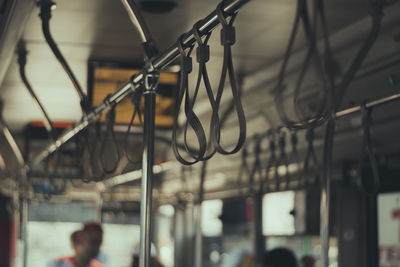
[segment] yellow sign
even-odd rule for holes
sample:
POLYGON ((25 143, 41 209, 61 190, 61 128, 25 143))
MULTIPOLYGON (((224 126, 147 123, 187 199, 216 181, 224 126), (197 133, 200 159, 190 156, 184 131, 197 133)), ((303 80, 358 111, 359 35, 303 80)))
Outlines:
MULTIPOLYGON (((93 75, 92 79, 93 83, 92 88, 92 106, 97 106, 111 93, 115 92, 120 87, 133 75, 140 71, 137 69, 131 69, 102 66, 95 66, 93 70, 93 75)), ((178 74, 171 72, 161 72, 160 75, 159 92, 156 97, 156 110, 155 125, 161 127, 172 127, 174 118, 175 108, 175 97, 178 84, 178 74)), ((131 101, 131 97, 127 97, 115 107, 116 116, 115 124, 128 124, 134 111, 134 107, 131 101)), ((143 116, 144 108, 144 99, 142 96, 141 106, 140 108, 143 116)), ((140 120, 136 116, 134 123, 138 125, 140 120)), ((105 115, 103 114, 100 121, 104 121, 105 115)))

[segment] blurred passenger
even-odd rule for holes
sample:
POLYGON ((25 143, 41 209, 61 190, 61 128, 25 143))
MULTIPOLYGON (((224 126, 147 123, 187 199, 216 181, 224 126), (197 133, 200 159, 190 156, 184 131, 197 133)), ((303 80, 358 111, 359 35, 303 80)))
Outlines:
POLYGON ((71 235, 71 245, 74 250, 75 254, 74 256, 58 258, 49 264, 48 267, 106 267, 101 262, 95 259, 99 252, 102 241, 102 235, 103 233, 101 225, 97 223, 88 223, 84 225, 82 230, 75 231, 71 235))
POLYGON ((315 258, 309 255, 306 255, 301 258, 301 261, 302 267, 314 267, 315 265, 316 260, 314 259, 315 258))
POLYGON ((75 255, 77 252, 77 246, 82 240, 82 230, 77 230, 73 232, 70 237, 71 246, 74 251, 75 255))
POLYGON ((264 267, 298 267, 297 261, 296 257, 292 251, 286 248, 276 248, 269 251, 265 252, 263 262, 264 267))

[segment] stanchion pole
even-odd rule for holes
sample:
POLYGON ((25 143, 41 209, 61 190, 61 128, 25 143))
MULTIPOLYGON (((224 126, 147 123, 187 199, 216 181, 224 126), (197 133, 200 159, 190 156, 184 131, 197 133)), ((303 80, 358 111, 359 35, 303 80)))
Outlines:
POLYGON ((321 178, 321 191, 320 214, 320 231, 321 253, 321 267, 329 267, 329 224, 330 202, 330 188, 332 172, 332 166, 333 144, 335 128, 335 122, 333 117, 328 122, 326 129, 324 148, 323 166, 323 170, 321 178))
POLYGON ((254 240, 255 262, 255 266, 260 267, 258 266, 263 266, 263 258, 265 250, 265 239, 263 235, 262 226, 262 204, 263 194, 260 192, 258 192, 254 194, 253 201, 253 213, 254 235, 254 240))
POLYGON ((144 94, 145 102, 143 142, 142 172, 141 191, 140 227, 140 255, 139 266, 142 267, 149 267, 151 241, 151 227, 152 195, 153 168, 154 160, 154 143, 155 121, 155 112, 156 90, 158 83, 159 73, 157 72, 145 75, 145 90, 144 94))
POLYGON ((23 243, 23 267, 27 267, 28 247, 28 238, 27 236, 28 232, 27 228, 28 220, 28 198, 25 194, 22 198, 22 231, 21 231, 23 243))

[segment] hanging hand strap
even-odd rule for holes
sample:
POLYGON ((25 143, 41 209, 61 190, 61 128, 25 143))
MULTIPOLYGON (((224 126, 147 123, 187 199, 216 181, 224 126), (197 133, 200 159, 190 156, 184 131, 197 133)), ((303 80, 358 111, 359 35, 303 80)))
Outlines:
POLYGON ((238 188, 240 188, 245 185, 244 184, 243 178, 245 178, 251 174, 249 166, 247 160, 248 156, 248 152, 246 147, 243 147, 241 155, 241 165, 239 168, 239 173, 237 177, 237 181, 236 183, 238 188))
POLYGON ((380 180, 378 166, 374 152, 373 152, 371 136, 370 130, 371 126, 371 109, 367 109, 364 102, 361 106, 362 115, 363 139, 362 147, 360 157, 358 170, 359 184, 364 191, 369 195, 375 195, 378 193, 380 185, 380 180), (365 157, 368 157, 369 162, 372 172, 372 181, 367 181, 365 176, 363 176, 363 168, 365 157))
MULTIPOLYGON (((332 111, 333 100, 334 96, 334 87, 333 83, 328 85, 327 77, 330 73, 324 73, 324 63, 318 50, 317 43, 318 21, 318 17, 323 25, 323 30, 326 29, 325 16, 322 9, 318 3, 321 0, 314 0, 314 8, 313 23, 311 24, 307 9, 308 9, 306 1, 303 1, 301 16, 308 45, 308 52, 301 68, 300 73, 295 86, 294 95, 294 102, 295 110, 301 124, 310 127, 315 127, 316 125, 320 125, 325 122, 328 116, 332 111), (300 93, 305 76, 309 70, 312 63, 318 79, 320 80, 323 91, 323 100, 315 114, 311 117, 303 115, 298 99, 300 98, 300 93)), ((330 51, 326 51, 329 47, 328 32, 323 32, 325 44, 325 52, 330 55, 330 51)), ((328 80, 331 80, 329 81, 333 82, 333 78, 328 80)))
POLYGON ((75 142, 75 155, 76 161, 75 163, 78 169, 78 171, 81 175, 80 176, 81 181, 85 183, 87 183, 91 182, 91 177, 86 177, 88 176, 83 175, 83 160, 82 160, 85 147, 84 141, 82 141, 82 139, 85 135, 81 132, 76 135, 74 140, 75 142))
POLYGON ((94 125, 94 135, 95 133, 94 143, 91 149, 90 150, 90 163, 92 172, 92 176, 93 180, 99 181, 104 179, 105 178, 105 174, 102 168, 100 160, 101 142, 102 138, 101 133, 101 124, 100 120, 97 120, 94 125))
POLYGON ((277 160, 275 152, 276 151, 276 147, 274 138, 274 134, 272 134, 270 138, 269 146, 270 156, 268 160, 267 165, 265 171, 265 177, 266 189, 268 189, 270 184, 270 174, 272 167, 276 167, 274 169, 275 187, 275 190, 278 190, 279 186, 279 177, 277 169, 277 160))
POLYGON ((261 146, 262 138, 256 136, 255 138, 256 140, 254 150, 255 157, 253 166, 251 172, 249 176, 249 192, 251 196, 255 193, 254 191, 255 175, 258 174, 260 182, 260 187, 258 191, 261 192, 263 191, 263 185, 264 187, 262 176, 262 172, 260 156, 261 152, 261 146))
POLYGON ((184 36, 183 35, 179 37, 177 44, 179 51, 181 55, 180 63, 181 67, 180 76, 180 87, 178 93, 177 106, 175 114, 174 121, 172 136, 172 148, 176 158, 178 161, 185 165, 191 165, 198 162, 204 155, 206 151, 206 146, 207 146, 205 133, 203 128, 198 118, 192 109, 190 103, 191 103, 189 94, 188 85, 188 76, 192 69, 192 60, 190 56, 193 46, 191 46, 189 51, 187 55, 184 50, 183 43, 184 36), (185 144, 186 149, 188 153, 192 156, 193 160, 187 160, 182 157, 178 149, 177 141, 178 119, 182 102, 185 95, 185 113, 187 120, 189 124, 192 128, 197 138, 199 150, 196 153, 185 144))
POLYGON ((107 131, 106 135, 101 145, 100 152, 100 161, 102 168, 105 173, 110 174, 114 173, 117 168, 118 164, 120 160, 120 153, 118 148, 118 144, 116 138, 114 129, 115 117, 115 106, 112 106, 110 110, 106 115, 106 119, 107 131), (105 148, 106 148, 106 145, 108 138, 109 135, 111 138, 111 143, 113 144, 115 155, 115 161, 111 168, 107 168, 105 162, 105 156, 108 154, 105 148))
POLYGON ((348 68, 344 74, 337 91, 335 95, 335 109, 338 109, 347 90, 354 77, 364 61, 373 45, 378 37, 381 27, 381 23, 383 16, 382 9, 385 1, 381 0, 369 0, 369 6, 371 10, 372 25, 371 26, 370 31, 348 68))
POLYGON ((298 140, 297 135, 295 131, 292 131, 290 139, 292 150, 288 160, 289 163, 295 163, 297 167, 298 181, 298 185, 300 185, 301 178, 300 169, 300 161, 297 149, 298 140))
POLYGON ((314 131, 312 128, 306 131, 306 138, 308 146, 304 162, 302 179, 303 177, 303 184, 307 184, 308 182, 309 171, 310 161, 311 159, 313 165, 316 181, 318 181, 319 175, 320 166, 317 159, 314 148, 313 144, 314 138, 314 131))
POLYGON ((236 17, 236 13, 231 16, 229 23, 227 22, 223 13, 224 13, 221 2, 217 7, 216 12, 219 20, 222 26, 221 35, 221 43, 224 47, 224 54, 223 63, 220 80, 215 100, 215 106, 212 112, 211 131, 211 139, 214 146, 219 153, 224 154, 233 154, 239 151, 245 142, 246 134, 246 120, 242 105, 238 88, 238 83, 236 78, 232 60, 231 46, 235 43, 235 29, 232 25, 236 17), (224 149, 221 144, 221 128, 218 114, 225 85, 226 75, 228 73, 234 105, 238 121, 239 131, 238 141, 233 149, 229 150, 224 149))
POLYGON ((135 164, 139 164, 141 161, 141 159, 137 160, 131 159, 129 156, 128 147, 128 141, 129 135, 135 119, 137 115, 138 116, 139 124, 142 129, 143 129, 142 113, 140 108, 141 102, 142 91, 134 91, 131 96, 131 101, 134 107, 134 110, 124 139, 124 144, 125 153, 126 157, 130 163, 135 164))
MULTIPOLYGON (((286 137, 285 133, 281 131, 280 135, 278 139, 279 152, 280 154, 275 168, 276 170, 275 174, 279 177, 276 178, 277 182, 280 179, 278 171, 279 166, 284 165, 285 167, 285 176, 284 174, 287 190, 289 187, 290 180, 289 173, 289 169, 288 164, 289 166, 288 158, 287 158, 285 150, 286 146, 286 137)), ((277 186, 277 189, 279 189, 279 186, 277 186)))
MULTIPOLYGON (((200 35, 199 28, 201 21, 194 24, 192 31, 198 45, 196 51, 196 59, 199 65, 198 72, 198 76, 195 88, 193 97, 190 103, 185 102, 185 106, 190 105, 192 111, 200 88, 201 82, 203 79, 204 84, 210 104, 212 111, 215 106, 215 102, 207 71, 206 64, 209 60, 210 56, 210 51, 208 43, 211 33, 207 34, 205 40, 203 41, 200 35)), ((206 144, 208 144, 206 150, 210 152, 198 158, 196 154, 191 154, 192 157, 200 161, 208 160, 215 154, 216 150, 213 148, 211 148, 211 143, 206 140, 206 144)), ((187 151, 191 151, 188 145, 187 134, 188 125, 189 121, 187 120, 185 124, 184 133, 184 142, 187 151)), ((212 129, 212 125, 210 125, 210 129, 212 129)))
POLYGON ((285 125, 290 129, 304 129, 317 126, 323 124, 330 116, 333 111, 334 96, 333 71, 333 59, 329 44, 328 35, 323 7, 319 0, 315 0, 314 5, 314 25, 311 25, 308 13, 307 0, 297 0, 297 10, 290 38, 281 69, 278 78, 276 89, 276 102, 278 114, 285 125), (309 46, 308 51, 296 83, 294 91, 294 104, 296 113, 301 121, 294 121, 290 120, 283 105, 285 87, 283 84, 289 59, 290 58, 297 33, 300 23, 302 21, 307 41, 309 46), (324 92, 323 104, 312 118, 303 116, 297 100, 299 98, 301 86, 312 59, 314 60, 314 66, 322 85, 324 92), (318 51, 316 42, 317 26, 318 17, 320 17, 323 33, 325 45, 325 52, 327 59, 327 68, 324 68, 324 63, 318 51))
POLYGON ((52 196, 51 193, 51 188, 50 183, 51 185, 50 178, 51 180, 50 173, 50 163, 52 159, 54 156, 54 154, 50 154, 49 157, 46 158, 46 165, 44 166, 44 170, 47 175, 47 182, 45 181, 41 184, 39 184, 38 189, 37 191, 42 194, 44 199, 49 200, 50 200, 52 196))

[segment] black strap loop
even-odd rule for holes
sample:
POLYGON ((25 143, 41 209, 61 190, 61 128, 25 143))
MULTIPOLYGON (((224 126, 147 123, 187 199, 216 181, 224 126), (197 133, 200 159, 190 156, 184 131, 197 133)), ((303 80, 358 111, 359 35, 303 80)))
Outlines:
POLYGON ((217 12, 218 19, 222 26, 221 35, 221 45, 225 46, 226 45, 231 45, 235 44, 236 38, 235 27, 232 26, 233 23, 237 14, 238 13, 234 13, 231 17, 229 24, 227 21, 225 17, 224 12, 222 8, 222 2, 217 6, 216 10, 216 14, 217 12))
POLYGON ((77 167, 80 174, 80 178, 82 182, 87 183, 91 182, 92 181, 91 177, 84 175, 84 162, 83 157, 85 148, 88 144, 84 139, 86 135, 86 129, 85 131, 78 133, 75 137, 75 149, 76 161, 75 163, 77 167))
MULTIPOLYGON (((290 186, 289 167, 289 162, 285 152, 286 144, 286 135, 285 133, 281 131, 278 140, 279 151, 280 155, 278 161, 277 159, 276 170, 276 174, 278 175, 277 180, 280 179, 278 169, 281 165, 284 165, 285 169, 285 176, 284 174, 285 180, 285 185, 287 190, 290 186)), ((279 189, 279 185, 277 188, 279 189)))
POLYGON ((246 134, 246 125, 244 113, 241 102, 232 62, 232 56, 230 47, 234 42, 233 38, 234 40, 234 29, 232 25, 237 14, 231 15, 231 20, 227 23, 220 4, 218 12, 225 33, 229 27, 230 33, 226 33, 222 34, 224 40, 224 59, 221 77, 216 98, 215 97, 209 79, 206 66, 210 56, 208 43, 211 33, 208 33, 203 42, 199 29, 201 21, 196 23, 192 29, 197 45, 196 55, 199 66, 198 76, 192 98, 189 96, 188 75, 192 69, 192 61, 189 56, 191 49, 187 55, 185 52, 184 41, 185 35, 180 36, 177 43, 178 50, 181 55, 181 75, 180 88, 178 94, 178 107, 176 111, 173 132, 173 150, 176 157, 180 162, 186 165, 190 165, 200 161, 209 160, 217 151, 222 154, 233 154, 240 150, 244 143, 246 134), (230 151, 226 151, 220 144, 220 133, 221 127, 218 113, 224 87, 227 71, 230 79, 234 105, 236 110, 240 132, 236 146, 230 151), (206 135, 202 124, 193 110, 202 80, 204 84, 212 111, 210 127, 210 138, 211 142, 207 142, 206 135), (183 99, 185 97, 185 110, 186 121, 184 127, 184 144, 187 152, 192 159, 191 161, 184 159, 179 152, 176 144, 177 140, 177 132, 178 124, 177 119, 183 99), (189 126, 192 128, 197 138, 198 148, 197 150, 192 149, 188 144, 188 130, 189 126))
POLYGON ((298 184, 300 184, 301 178, 301 173, 300 169, 301 163, 300 165, 300 160, 297 149, 298 140, 297 136, 296 131, 292 131, 290 138, 291 148, 291 154, 289 157, 288 162, 294 164, 296 164, 297 170, 296 170, 298 178, 298 184))
MULTIPOLYGON (((192 71, 190 54, 193 48, 193 45, 189 50, 188 54, 185 53, 183 43, 184 35, 181 35, 178 40, 177 45, 181 55, 181 59, 180 86, 178 93, 177 106, 174 119, 174 123, 172 135, 172 148, 176 158, 180 162, 185 165, 190 165, 194 164, 200 160, 204 155, 206 151, 206 139, 204 130, 197 116, 193 111, 190 103, 190 99, 188 87, 188 74, 192 71), (190 161, 183 158, 180 153, 178 149, 177 142, 178 118, 183 99, 185 95, 185 114, 187 118, 187 123, 191 126, 195 133, 197 138, 199 148, 197 152, 193 152, 193 149, 190 149, 185 140, 185 145, 186 149, 190 156, 194 159, 190 161)), ((185 129, 187 129, 187 125, 185 122, 185 129)), ((186 134, 185 137, 186 140, 186 134)))
POLYGON ((196 50, 196 54, 197 62, 200 63, 206 63, 209 61, 210 55, 210 48, 208 44, 207 44, 209 39, 211 35, 210 33, 206 35, 206 39, 203 43, 199 30, 199 26, 201 22, 202 21, 198 21, 198 22, 194 24, 193 30, 192 30, 198 46, 196 50))
POLYGON ((107 130, 106 135, 101 145, 100 150, 100 161, 102 168, 105 173, 110 174, 114 173, 117 168, 118 164, 120 160, 120 153, 117 142, 114 129, 115 117, 115 106, 112 106, 108 113, 106 115, 106 120, 107 130), (105 160, 106 160, 105 156, 109 154, 107 153, 106 152, 106 144, 108 140, 108 138, 109 134, 111 138, 112 147, 113 146, 115 150, 115 160, 114 164, 112 164, 111 168, 107 168, 105 160))
POLYGON ((92 179, 96 181, 100 181, 104 179, 105 178, 105 174, 102 168, 100 157, 101 151, 102 138, 101 133, 101 123, 98 119, 94 124, 94 142, 90 150, 90 162, 92 179))
POLYGON ((247 160, 248 156, 248 152, 246 147, 243 147, 241 157, 241 165, 239 168, 239 172, 237 178, 237 187, 240 188, 244 186, 243 179, 250 175, 251 173, 247 160))
POLYGON ((378 166, 375 155, 373 150, 370 130, 372 121, 371 116, 371 109, 367 109, 365 103, 361 105, 362 116, 363 140, 358 169, 358 175, 359 181, 357 181, 366 194, 371 195, 375 195, 378 193, 380 185, 380 179, 378 166), (366 157, 368 157, 369 162, 372 172, 372 181, 367 181, 367 177, 363 175, 363 170, 364 162, 366 157))
POLYGON ((254 190, 255 177, 257 173, 258 174, 258 178, 260 182, 260 186, 258 192, 263 192, 264 183, 262 175, 262 170, 260 157, 261 151, 261 146, 262 138, 257 136, 256 135, 256 140, 254 150, 255 157, 254 162, 249 178, 249 192, 251 195, 255 193, 254 190))
POLYGON ((266 189, 273 190, 273 189, 278 190, 279 188, 279 177, 277 167, 277 160, 275 151, 276 151, 275 141, 275 137, 273 133, 270 137, 269 148, 270 154, 265 171, 265 177, 266 189), (274 167, 275 188, 270 188, 271 183, 270 179, 270 175, 271 169, 274 167))
MULTIPOLYGON (((238 83, 236 78, 232 60, 231 45, 235 42, 223 42, 224 37, 221 37, 221 41, 224 46, 224 54, 223 63, 220 80, 215 100, 215 105, 212 113, 211 130, 211 141, 217 151, 221 154, 233 154, 239 151, 245 142, 246 134, 246 121, 242 105, 238 88, 238 83), (221 144, 221 128, 219 116, 219 111, 227 73, 228 73, 233 100, 239 127, 239 134, 237 142, 234 148, 230 150, 224 149, 221 144)), ((222 6, 220 3, 216 10, 220 22, 223 26, 224 33, 221 32, 221 36, 225 35, 228 28, 230 32, 235 30, 232 26, 237 14, 232 15, 231 19, 228 24, 223 14, 222 6)))
POLYGON ((133 113, 127 130, 125 135, 124 142, 125 155, 129 162, 133 164, 139 164, 142 160, 141 158, 138 160, 131 159, 129 155, 128 148, 128 140, 130 132, 135 120, 136 116, 138 116, 139 124, 142 129, 143 129, 142 113, 140 108, 141 102, 142 91, 141 90, 139 91, 134 91, 131 96, 131 101, 134 107, 133 113))
POLYGON ((303 167, 302 176, 303 184, 308 184, 308 182, 310 175, 309 168, 310 164, 310 160, 313 165, 314 173, 314 175, 313 180, 314 178, 316 183, 319 179, 320 173, 319 174, 320 166, 315 153, 313 142, 314 142, 314 131, 312 127, 311 129, 307 130, 306 135, 306 139, 308 146, 305 158, 303 167))
MULTIPOLYGON (((212 110, 214 110, 215 106, 214 94, 213 93, 209 79, 206 65, 207 59, 209 56, 209 49, 207 44, 212 33, 207 34, 204 43, 200 36, 199 27, 201 20, 194 25, 192 30, 199 48, 203 48, 201 50, 197 50, 197 54, 198 56, 197 61, 199 64, 197 80, 192 101, 191 103, 185 101, 185 108, 189 104, 193 110, 202 79, 204 84, 209 101, 212 110)), ((201 161, 207 160, 211 158, 216 152, 215 148, 211 147, 212 143, 206 140, 206 151, 203 156, 199 157, 196 155, 191 154, 192 157, 201 161), (208 152, 206 156, 207 150, 208 152)), ((184 143, 186 147, 187 151, 190 151, 187 145, 187 135, 188 119, 185 124, 184 135, 184 143)), ((210 129, 210 136, 213 127, 211 122, 210 129)))
POLYGON ((285 125, 290 129, 305 129, 323 124, 330 116, 333 111, 334 97, 334 77, 337 72, 334 67, 334 62, 329 43, 328 34, 323 6, 320 0, 314 0, 314 12, 313 25, 311 25, 308 13, 307 0, 297 0, 297 9, 294 22, 282 66, 278 75, 278 81, 275 89, 276 93, 276 103, 278 114, 285 125), (294 121, 289 118, 283 103, 285 99, 284 93, 285 89, 283 82, 286 75, 286 71, 300 23, 302 22, 306 38, 309 46, 308 51, 296 83, 294 90, 294 103, 296 113, 300 121, 294 121), (312 61, 322 85, 323 93, 323 101, 318 110, 312 117, 304 116, 297 100, 306 74, 312 61), (318 16, 322 27, 324 42, 324 49, 326 60, 326 65, 320 55, 317 46, 317 37, 318 16))

